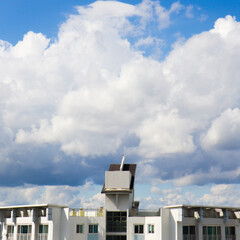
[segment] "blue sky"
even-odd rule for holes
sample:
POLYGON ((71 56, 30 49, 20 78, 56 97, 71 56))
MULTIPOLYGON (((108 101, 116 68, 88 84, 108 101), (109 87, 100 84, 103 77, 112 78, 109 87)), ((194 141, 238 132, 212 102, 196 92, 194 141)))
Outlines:
POLYGON ((0 161, 2 166, 0 170, 0 204, 5 205, 47 202, 89 207, 102 204, 103 198, 99 193, 104 180, 104 172, 111 163, 120 163, 122 154, 126 153, 126 162, 138 164, 136 183, 136 196, 142 203, 141 207, 151 207, 156 208, 164 205, 188 203, 201 204, 240 205, 238 189, 240 180, 240 105, 239 92, 240 32, 239 13, 240 7, 237 1, 103 1, 15 1, 0 2, 0 161), (24 196, 19 200, 16 196, 20 194, 24 196))
MULTIPOLYGON (((69 14, 72 14, 76 13, 75 6, 83 6, 95 2, 90 0, 85 0, 81 1, 75 0, 71 0, 67 1, 63 0, 36 0, 33 2, 29 0, 24 0, 20 2, 16 0, 11 0, 9 1, 1 1, 0 6, 0 29, 1 39, 8 41, 14 44, 21 40, 23 35, 29 31, 40 32, 50 38, 55 38, 58 32, 59 26, 68 18, 69 14)), ((188 37, 196 33, 207 30, 212 27, 216 19, 220 17, 224 17, 229 14, 238 18, 239 12, 239 5, 238 1, 231 0, 209 1, 204 0, 192 1, 185 0, 180 3, 186 6, 186 5, 190 5, 200 9, 199 11, 207 17, 207 20, 197 24, 195 20, 186 22, 184 23, 188 26, 181 26, 182 21, 174 23, 176 24, 175 28, 182 31, 188 37)), ((161 5, 168 8, 176 1, 172 0, 161 1, 161 5)), ((120 1, 122 2, 132 4, 138 4, 142 1, 134 1, 120 1)))

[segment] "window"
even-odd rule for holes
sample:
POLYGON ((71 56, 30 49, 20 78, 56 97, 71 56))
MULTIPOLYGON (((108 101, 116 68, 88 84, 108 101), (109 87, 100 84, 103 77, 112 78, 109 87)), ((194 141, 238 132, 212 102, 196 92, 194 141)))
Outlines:
POLYGON ((107 232, 126 232, 127 218, 127 213, 125 212, 107 212, 107 220, 106 224, 107 228, 107 232))
POLYGON ((18 229, 17 240, 31 240, 31 238, 32 226, 30 225, 18 225, 18 229))
POLYGON ((203 226, 203 240, 209 240, 213 239, 217 240, 221 240, 221 227, 219 226, 203 226))
POLYGON ((135 225, 134 229, 134 233, 137 234, 143 234, 144 232, 144 225, 135 225))
POLYGON ((7 240, 13 240, 14 238, 14 226, 12 225, 8 225, 7 228, 7 240))
POLYGON ((32 226, 30 225, 19 225, 18 228, 18 233, 25 234, 31 233, 32 226))
POLYGON ((226 239, 231 240, 235 240, 236 238, 235 231, 235 227, 233 226, 228 226, 230 227, 225 227, 225 233, 226 239))
POLYGON ((98 225, 96 224, 90 224, 89 227, 89 233, 98 233, 98 225))
POLYGON ((39 227, 38 236, 37 240, 47 240, 48 238, 48 225, 46 225, 40 224, 39 227))
POLYGON ((82 224, 78 225, 80 224, 76 225, 76 233, 83 233, 83 225, 82 224))
POLYGON ((107 235, 106 238, 106 240, 126 240, 126 235, 107 235))
POLYGON ((148 226, 148 233, 154 233, 154 225, 150 224, 148 226))
POLYGON ((48 225, 39 225, 39 233, 42 234, 48 233, 48 225))
POLYGON ((195 226, 183 226, 183 240, 186 240, 195 239, 195 226))
POLYGON ((9 234, 13 234, 14 232, 14 226, 12 225, 8 225, 7 228, 7 233, 9 234))

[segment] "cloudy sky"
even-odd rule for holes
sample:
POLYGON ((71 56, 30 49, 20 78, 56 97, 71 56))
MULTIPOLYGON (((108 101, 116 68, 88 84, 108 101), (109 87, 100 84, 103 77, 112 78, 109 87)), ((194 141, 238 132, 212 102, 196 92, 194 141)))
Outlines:
POLYGON ((66 204, 72 207, 95 207, 103 204, 103 197, 100 193, 104 178, 104 171, 108 169, 109 163, 121 163, 122 153, 126 153, 126 163, 137 163, 136 191, 135 196, 141 203, 140 208, 155 208, 172 204, 240 205, 240 37, 240 7, 236 1, 223 0, 215 2, 211 1, 160 1, 150 0, 136 1, 44 0, 28 1, 9 0, 0 2, 0 198, 0 205, 6 205, 36 203, 57 203, 66 204))

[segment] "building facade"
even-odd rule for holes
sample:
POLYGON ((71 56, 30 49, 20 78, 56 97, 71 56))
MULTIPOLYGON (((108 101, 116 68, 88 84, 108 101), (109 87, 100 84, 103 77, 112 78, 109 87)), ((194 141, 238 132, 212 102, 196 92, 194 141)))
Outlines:
POLYGON ((134 201, 134 183, 136 168, 136 164, 124 164, 124 159, 121 164, 111 164, 109 170, 105 172, 105 182, 101 191, 105 196, 105 206, 98 209, 93 210, 78 208, 73 209, 66 206, 47 204, 16 206, 0 207, 0 240, 240 240, 240 208, 212 206, 202 206, 184 205, 168 206, 155 210, 139 210, 139 202, 134 201))

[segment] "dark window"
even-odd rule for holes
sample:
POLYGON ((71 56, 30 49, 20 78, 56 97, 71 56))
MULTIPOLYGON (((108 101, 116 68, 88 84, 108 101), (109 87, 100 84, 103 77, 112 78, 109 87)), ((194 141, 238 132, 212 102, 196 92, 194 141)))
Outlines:
POLYGON ((189 226, 183 226, 183 235, 188 235, 189 233, 189 226))
POLYGON ((134 229, 134 233, 137 234, 143 234, 144 232, 144 225, 140 224, 142 225, 135 225, 134 229))
POLYGON ((195 235, 195 226, 190 226, 190 233, 191 235, 195 235))
POLYGON ((195 226, 183 226, 183 238, 184 240, 187 239, 195 239, 195 226))
POLYGON ((40 234, 44 233, 48 233, 48 225, 41 225, 43 224, 39 225, 39 233, 42 233, 40 234))
POLYGON ((227 239, 231 240, 236 238, 235 233, 235 227, 233 226, 228 226, 230 227, 225 227, 225 234, 227 238, 227 239))
POLYGON ((107 228, 107 232, 126 232, 127 220, 127 213, 125 212, 107 212, 107 223, 106 221, 107 228))
POLYGON ((126 235, 107 235, 106 238, 106 240, 126 240, 126 235))
POLYGON ((98 225, 96 224, 90 224, 89 227, 89 233, 98 233, 98 225))
POLYGON ((82 225, 78 225, 80 224, 76 225, 76 233, 83 233, 83 225, 81 224, 82 225))
POLYGON ((221 227, 219 226, 203 226, 203 235, 206 236, 217 237, 217 239, 221 237, 221 227))
POLYGON ((7 228, 7 233, 9 234, 13 234, 14 232, 14 226, 12 225, 8 225, 7 228))
POLYGON ((24 234, 31 233, 31 230, 32 226, 30 225, 19 225, 18 228, 18 233, 24 234))

